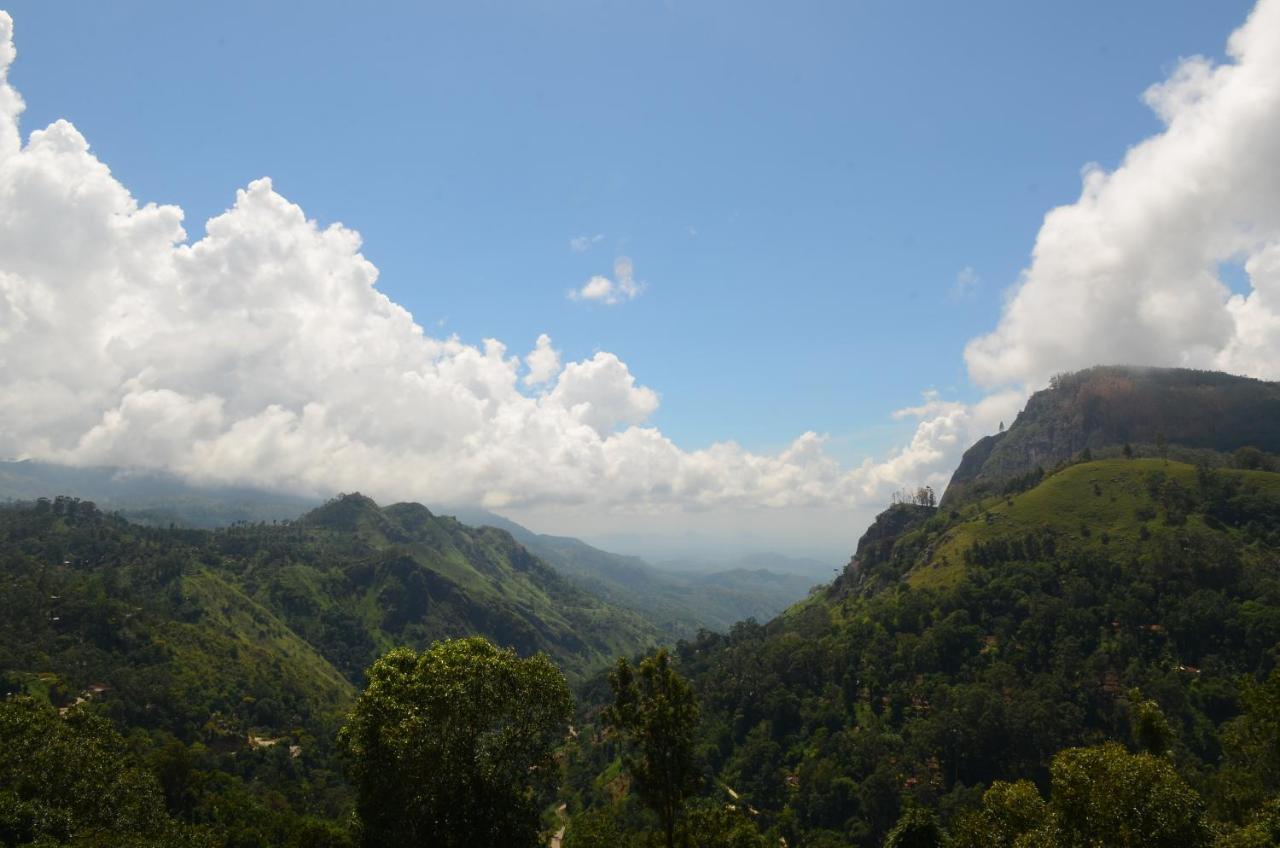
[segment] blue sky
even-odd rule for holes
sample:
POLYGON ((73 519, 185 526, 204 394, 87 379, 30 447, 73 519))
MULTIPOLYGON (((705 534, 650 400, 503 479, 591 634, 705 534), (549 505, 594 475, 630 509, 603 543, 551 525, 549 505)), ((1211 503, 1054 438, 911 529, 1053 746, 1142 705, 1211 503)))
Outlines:
POLYGON ((0 367, 0 457, 168 470, 195 480, 326 495, 359 489, 382 500, 486 506, 544 532, 577 535, 633 553, 780 551, 843 560, 870 519, 900 487, 945 486, 965 447, 1000 426, 1054 373, 1102 363, 1200 367, 1280 380, 1280 0, 1042 3, 560 3, 511 4, 141 3, 10 2, 0 24, 0 367))
POLYGON ((11 77, 28 102, 27 130, 68 116, 138 199, 181 204, 192 237, 251 179, 270 174, 277 189, 323 223, 341 221, 363 234, 365 254, 381 269, 380 287, 433 333, 452 332, 471 342, 494 336, 521 352, 546 331, 569 359, 612 350, 663 400, 653 421, 684 448, 732 438, 753 449, 774 450, 807 429, 832 435, 831 452, 847 460, 882 452, 910 435, 912 423, 888 418, 930 386, 959 399, 972 399, 961 354, 965 342, 995 325, 1003 290, 1017 279, 1046 210, 1076 198, 1085 162, 1115 167, 1128 146, 1159 128, 1138 95, 1189 54, 1216 56, 1251 4, 1236 0, 1050 4, 1015 2, 950 3, 381 3, 361 9, 338 3, 97 4, 11 1, 20 55, 11 77), (610 307, 569 301, 565 292, 610 269, 618 254, 630 256, 646 289, 637 300, 610 307), (969 267, 980 280, 967 298, 952 296, 957 275, 969 267), (585 254, 569 250, 571 237, 605 235, 585 254))

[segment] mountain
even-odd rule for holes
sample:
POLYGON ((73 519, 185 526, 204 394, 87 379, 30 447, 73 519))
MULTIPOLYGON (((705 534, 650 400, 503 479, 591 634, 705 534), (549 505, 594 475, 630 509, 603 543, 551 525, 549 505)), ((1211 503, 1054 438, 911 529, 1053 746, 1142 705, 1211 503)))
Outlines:
POLYGON ((1012 425, 1004 432, 981 439, 965 453, 942 499, 944 508, 970 497, 997 492, 1041 471, 1047 471, 1087 450, 1096 455, 1117 455, 1126 447, 1150 457, 1173 448, 1179 457, 1193 461, 1208 454, 1223 454, 1249 447, 1280 454, 1280 384, 1207 371, 1108 366, 1054 377, 1049 388, 1034 394, 1012 425))
POLYGON ((191 734, 197 713, 218 712, 243 725, 263 717, 262 700, 288 706, 274 716, 324 717, 346 706, 367 665, 380 653, 398 644, 422 647, 439 638, 480 634, 525 654, 543 650, 571 675, 581 675, 659 641, 657 631, 633 613, 617 609, 574 586, 500 529, 471 528, 412 503, 381 508, 364 496, 347 494, 283 525, 238 526, 214 531, 148 528, 102 512, 89 503, 65 497, 0 508, 1 611, 0 670, 13 687, 50 676, 72 693, 100 683, 141 717, 172 716, 158 722, 175 733, 191 734), (186 718, 170 703, 196 705, 196 713, 186 718), (238 691, 257 693, 247 701, 232 694, 238 691))
MULTIPOLYGON (((773 617, 830 576, 829 564, 774 554, 756 554, 729 561, 679 561, 656 568, 642 559, 601 550, 575 538, 536 533, 500 515, 475 507, 445 507, 435 510, 474 527, 487 526, 500 528, 585 591, 646 618, 667 641, 693 636, 701 627, 724 631, 736 622, 753 616, 761 620, 773 617)), ((213 529, 237 523, 266 523, 293 520, 321 504, 316 499, 243 487, 195 485, 169 473, 104 467, 79 468, 29 460, 0 463, 0 500, 22 500, 59 495, 74 496, 148 526, 213 529)))
POLYGON ((785 575, 802 578, 811 585, 829 580, 833 568, 830 562, 809 557, 793 557, 773 552, 761 551, 728 558, 709 558, 699 557, 667 558, 654 561, 655 568, 666 571, 687 574, 710 574, 741 571, 766 571, 779 575, 785 575))
POLYGON ((640 558, 603 551, 575 538, 538 534, 510 520, 481 509, 461 507, 441 508, 470 525, 499 527, 582 588, 613 604, 633 610, 655 625, 671 640, 693 637, 700 629, 727 631, 734 623, 750 618, 767 621, 804 596, 816 584, 830 575, 830 567, 817 561, 793 559, 774 554, 760 554, 726 562, 674 561, 655 566, 640 558))
MULTIPOLYGON (((1096 757, 1170 749, 1166 762, 1192 799, 1178 803, 1227 837, 1280 795, 1280 760, 1262 750, 1280 729, 1280 479, 1270 455, 1240 447, 1277 447, 1276 385, 1196 372, 1096 369, 1062 378, 1034 398, 1005 435, 971 450, 960 478, 970 489, 941 508, 897 503, 877 516, 839 578, 766 624, 739 624, 724 635, 705 633, 678 649, 677 663, 696 689, 703 712, 697 741, 712 790, 754 812, 753 824, 790 844, 881 847, 895 826, 933 816, 954 833, 995 781, 1029 780, 1027 792, 1042 792, 1062 779, 1055 757, 1083 745, 1096 757), (1007 488, 998 483, 1025 475, 1031 462, 1044 470, 1007 488)), ((582 769, 600 777, 575 780, 572 804, 629 814, 605 779, 614 765, 607 746, 585 755, 582 769)), ((1039 815, 1028 805, 1009 815, 1039 815)), ((1077 844, 1021 840, 1018 844, 1077 844)))
MULTIPOLYGON (((393 646, 425 647, 439 638, 480 635, 525 655, 544 651, 572 680, 657 644, 660 633, 645 621, 578 588, 500 529, 473 528, 410 503, 382 507, 357 493, 332 500, 289 523, 239 525, 211 530, 143 526, 69 496, 0 506, 0 706, 5 695, 26 695, 67 712, 76 707, 112 719, 159 776, 171 814, 217 831, 228 845, 349 845, 340 821, 349 816, 351 797, 335 754, 335 732, 363 681, 364 669, 393 646)), ((0 717, 0 734, 13 730, 8 713, 0 717)), ((0 834, 11 824, 0 810, 0 834)))

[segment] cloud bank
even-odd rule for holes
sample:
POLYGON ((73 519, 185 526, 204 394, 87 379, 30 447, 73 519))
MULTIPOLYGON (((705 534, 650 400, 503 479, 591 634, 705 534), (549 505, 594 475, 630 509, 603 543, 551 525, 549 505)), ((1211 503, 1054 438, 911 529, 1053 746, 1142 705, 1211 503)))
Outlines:
MULTIPOLYGON (((522 358, 493 338, 475 346, 454 338, 435 339, 376 288, 377 269, 361 255, 359 234, 340 225, 321 228, 261 178, 236 193, 233 207, 208 222, 204 239, 188 241, 180 208, 135 201, 71 123, 60 120, 21 143, 18 122, 24 103, 6 81, 14 56, 11 18, 0 12, 0 409, 0 456, 171 470, 196 481, 238 483, 322 494, 359 489, 380 497, 507 507, 566 504, 640 511, 846 505, 874 495, 880 480, 872 466, 845 470, 822 451, 822 438, 807 432, 776 456, 753 453, 731 442, 685 452, 648 423, 660 400, 611 352, 566 364, 545 333, 522 358)), ((607 303, 634 297, 640 290, 629 260, 620 257, 602 293, 589 282, 580 296, 607 303)))
MULTIPOLYGON (((14 52, 11 20, 0 12, 0 409, 0 455, 168 469, 198 481, 242 483, 317 493, 361 489, 377 496, 514 508, 641 513, 720 511, 855 510, 845 535, 856 537, 862 519, 902 485, 943 485, 965 447, 1014 415, 1027 395, 1056 372, 1103 362, 1210 367, 1280 378, 1280 96, 1280 0, 1263 0, 1231 39, 1229 63, 1189 58, 1144 97, 1166 124, 1160 133, 1133 147, 1115 172, 1086 168, 1080 199, 1047 214, 1028 265, 992 333, 973 340, 964 351, 971 378, 989 392, 978 404, 953 403, 933 394, 896 417, 918 421, 911 441, 886 459, 845 468, 824 450, 823 436, 806 432, 777 454, 755 453, 729 441, 685 451, 649 424, 660 398, 610 352, 567 364, 545 333, 523 357, 492 338, 478 345, 432 337, 376 288, 377 270, 360 253, 359 235, 339 225, 321 229, 262 179, 237 192, 233 207, 208 222, 204 239, 189 242, 178 207, 138 203, 97 158, 72 124, 61 120, 21 141, 18 122, 24 103, 6 81, 14 52), (1220 277, 1222 263, 1240 263, 1248 274, 1249 291, 1232 292, 1220 277)), ((612 277, 592 278, 570 296, 593 303, 619 303, 641 292, 629 260, 619 259, 612 277)))

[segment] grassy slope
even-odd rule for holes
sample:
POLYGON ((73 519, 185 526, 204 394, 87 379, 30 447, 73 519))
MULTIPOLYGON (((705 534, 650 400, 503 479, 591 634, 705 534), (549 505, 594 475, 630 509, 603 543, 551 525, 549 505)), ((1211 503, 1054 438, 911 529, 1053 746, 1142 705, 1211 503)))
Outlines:
POLYGON ((248 689, 268 689, 274 686, 300 693, 323 712, 336 712, 350 706, 356 689, 313 647, 291 630, 276 614, 252 599, 218 573, 202 569, 183 578, 183 593, 196 603, 203 613, 197 622, 171 622, 164 628, 179 673, 178 680, 186 680, 190 690, 215 685, 225 697, 248 689))
MULTIPOLYGON (((908 574, 908 581, 916 588, 942 588, 956 584, 964 569, 963 551, 976 543, 1020 538, 1050 530, 1083 546, 1109 546, 1115 551, 1136 553, 1140 548, 1142 527, 1159 533, 1161 511, 1147 484, 1151 474, 1162 474, 1190 491, 1198 485, 1194 466, 1155 459, 1112 459, 1074 465, 1057 472, 1029 491, 1010 497, 989 497, 959 508, 960 519, 933 546, 927 557, 908 574)), ((1266 495, 1280 500, 1280 473, 1219 469, 1217 473, 1238 479, 1266 495)), ((1203 516, 1191 515, 1189 525, 1203 524, 1203 516)))

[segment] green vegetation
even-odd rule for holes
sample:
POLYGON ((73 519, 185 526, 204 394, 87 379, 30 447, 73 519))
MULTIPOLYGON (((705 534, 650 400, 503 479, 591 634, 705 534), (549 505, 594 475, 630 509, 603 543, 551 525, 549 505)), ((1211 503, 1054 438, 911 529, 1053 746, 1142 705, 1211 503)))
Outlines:
POLYGON ((1112 459, 1072 465, 1046 477, 1038 486, 1020 495, 983 498, 949 510, 955 515, 946 533, 929 537, 933 547, 923 563, 914 563, 910 579, 914 587, 938 587, 957 581, 966 561, 993 562, 1034 555, 1047 545, 1049 556, 1059 543, 1079 549, 1107 549, 1109 558, 1128 559, 1147 551, 1152 534, 1167 534, 1169 528, 1199 529, 1236 527, 1236 538, 1266 530, 1274 521, 1271 511, 1280 499, 1280 474, 1213 468, 1153 459, 1112 459), (1206 508, 1196 512, 1197 501, 1206 508))
POLYGON ((347 495, 291 524, 240 525, 216 531, 147 528, 101 512, 91 503, 62 498, 0 508, 0 696, 28 696, 48 707, 90 713, 112 723, 128 740, 129 761, 159 779, 166 813, 179 823, 205 829, 218 844, 230 846, 347 845, 347 823, 356 798, 337 755, 336 734, 374 658, 397 645, 424 647, 442 638, 483 634, 526 655, 542 651, 577 676, 652 642, 651 627, 572 586, 497 529, 474 530, 410 504, 380 509, 368 499, 347 495))
MULTIPOLYGON (((852 564, 833 586, 765 626, 745 621, 725 636, 705 633, 679 646, 674 658, 697 691, 702 714, 697 736, 702 796, 745 807, 756 832, 804 845, 965 844, 1072 845, 1249 844, 1274 826, 1273 800, 1280 794, 1280 652, 1280 474, 1135 457, 1079 463, 1048 474, 1025 491, 938 508, 899 502, 884 513, 862 539, 852 564)), ((643 832, 612 785, 569 774, 570 807, 610 809, 625 834, 643 832)), ((574 760, 587 773, 604 775, 614 751, 608 742, 574 760)))
POLYGON ((539 789, 551 779, 552 750, 563 738, 573 709, 564 676, 542 654, 523 660, 479 637, 442 642, 419 655, 407 649, 392 650, 369 670, 367 685, 339 736, 351 764, 350 773, 356 788, 360 843, 371 848, 426 845, 463 848, 517 848, 539 844, 539 789))
POLYGON ((179 825, 167 814, 161 788, 155 776, 132 760, 125 741, 109 722, 78 709, 61 718, 56 710, 27 696, 0 703, 0 842, 5 845, 70 843, 97 846, 162 846, 210 844, 199 831, 179 825))
MULTIPOLYGON (((541 844, 560 834, 564 848, 684 848, 979 846, 1260 848, 1280 843, 1280 480, 1272 453, 1223 444, 1191 448, 1159 432, 1154 454, 1138 435, 1122 444, 1088 442, 1052 468, 1018 466, 996 486, 971 486, 938 508, 927 491, 900 499, 875 520, 841 577, 767 624, 742 621, 725 634, 706 632, 644 658, 654 632, 642 622, 568 583, 498 529, 471 529, 412 504, 381 508, 361 496, 341 497, 292 524, 193 531, 139 527, 69 498, 0 510, 0 804, 0 844, 291 846, 541 844), (565 676, 578 683, 580 704, 572 717, 565 676)), ((1063 433, 1123 431, 1107 405, 1057 406, 1085 417, 1054 428, 1046 410, 1109 386, 1125 398, 1127 375, 1104 372, 1060 383, 1031 417, 1047 451, 1063 433)), ((1029 428, 1022 417, 1002 436, 1015 446, 1029 428)), ((1209 380, 1208 399, 1243 389, 1209 380)), ((1199 427, 1197 413, 1182 416, 1175 436, 1199 427)), ((1225 428, 1254 426, 1228 409, 1225 428)), ((1269 388, 1248 409, 1271 403, 1269 388)))
POLYGON ((624 762, 636 795, 659 819, 667 848, 673 848, 676 828, 685 801, 696 786, 698 775, 694 760, 694 732, 698 717, 698 709, 691 687, 673 670, 667 651, 661 650, 652 657, 645 659, 634 672, 625 659, 620 659, 609 678, 615 701, 604 712, 605 725, 624 740, 624 762))

